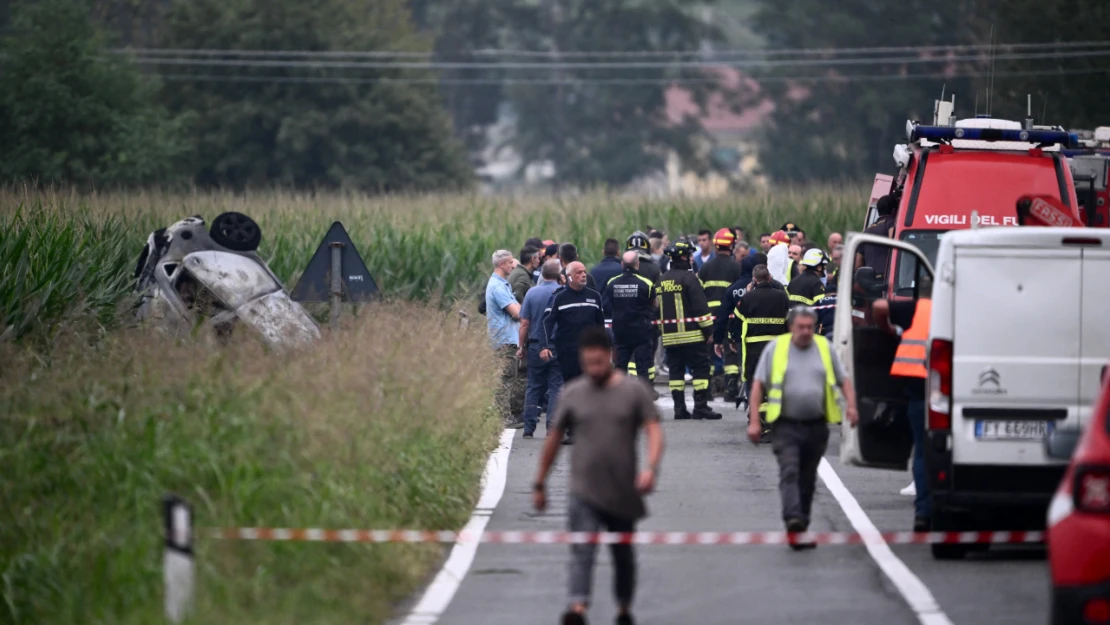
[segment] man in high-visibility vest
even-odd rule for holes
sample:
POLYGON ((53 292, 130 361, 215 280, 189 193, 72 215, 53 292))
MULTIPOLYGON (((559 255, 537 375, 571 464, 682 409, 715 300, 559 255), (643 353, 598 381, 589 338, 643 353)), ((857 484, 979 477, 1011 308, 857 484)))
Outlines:
POLYGON ((928 283, 923 278, 918 300, 879 300, 873 303, 874 320, 878 327, 901 337, 889 374, 899 381, 907 401, 906 415, 913 435, 913 449, 912 470, 915 493, 913 527, 915 532, 925 532, 930 530, 931 504, 924 455, 926 417, 925 410, 925 382, 928 375, 927 362, 927 349, 931 312, 931 294, 928 283))
MULTIPOLYGON (((845 399, 847 420, 854 427, 858 421, 855 393, 827 339, 816 334, 817 314, 811 307, 797 306, 787 315, 789 332, 771 341, 761 356, 753 378, 748 436, 757 445, 761 438, 759 406, 767 396, 766 420, 772 427, 772 447, 780 468, 779 486, 784 524, 788 532, 805 532, 809 526, 819 464, 827 448, 830 424, 841 423, 841 413, 837 390, 841 391, 845 399)), ((791 540, 791 548, 800 549, 814 546, 791 540)))

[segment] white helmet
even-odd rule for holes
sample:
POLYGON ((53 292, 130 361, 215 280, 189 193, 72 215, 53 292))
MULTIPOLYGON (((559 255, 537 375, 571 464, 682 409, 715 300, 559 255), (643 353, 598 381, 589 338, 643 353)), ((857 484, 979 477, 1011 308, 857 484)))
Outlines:
POLYGON ((809 267, 817 267, 827 263, 827 259, 824 253, 819 249, 814 248, 806 251, 800 262, 801 265, 809 267))

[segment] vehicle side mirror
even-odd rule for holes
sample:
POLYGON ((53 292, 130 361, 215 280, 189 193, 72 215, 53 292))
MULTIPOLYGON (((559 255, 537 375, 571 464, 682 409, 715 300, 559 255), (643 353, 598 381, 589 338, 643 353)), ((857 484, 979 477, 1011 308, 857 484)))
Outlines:
POLYGON ((1067 428, 1065 429, 1054 429, 1044 440, 1045 455, 1050 458, 1058 460, 1070 460, 1078 444, 1081 434, 1081 430, 1074 428, 1067 428))

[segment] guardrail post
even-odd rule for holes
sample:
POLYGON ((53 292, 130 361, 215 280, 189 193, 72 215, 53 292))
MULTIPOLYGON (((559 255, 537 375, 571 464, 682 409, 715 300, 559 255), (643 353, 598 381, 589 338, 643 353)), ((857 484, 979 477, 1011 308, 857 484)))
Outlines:
POLYGON ((164 574, 165 612, 168 622, 176 624, 182 622, 191 614, 194 602, 195 570, 193 536, 192 509, 184 499, 172 494, 163 497, 163 505, 165 536, 163 570, 164 574))

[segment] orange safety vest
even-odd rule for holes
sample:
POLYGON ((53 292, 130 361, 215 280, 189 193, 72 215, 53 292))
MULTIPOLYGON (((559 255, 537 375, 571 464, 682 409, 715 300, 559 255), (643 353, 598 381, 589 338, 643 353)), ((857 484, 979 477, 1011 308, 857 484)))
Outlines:
POLYGON ((931 299, 919 299, 911 326, 902 334, 901 341, 896 352, 894 362, 890 370, 890 375, 924 379, 929 375, 926 367, 926 352, 931 310, 931 299))

